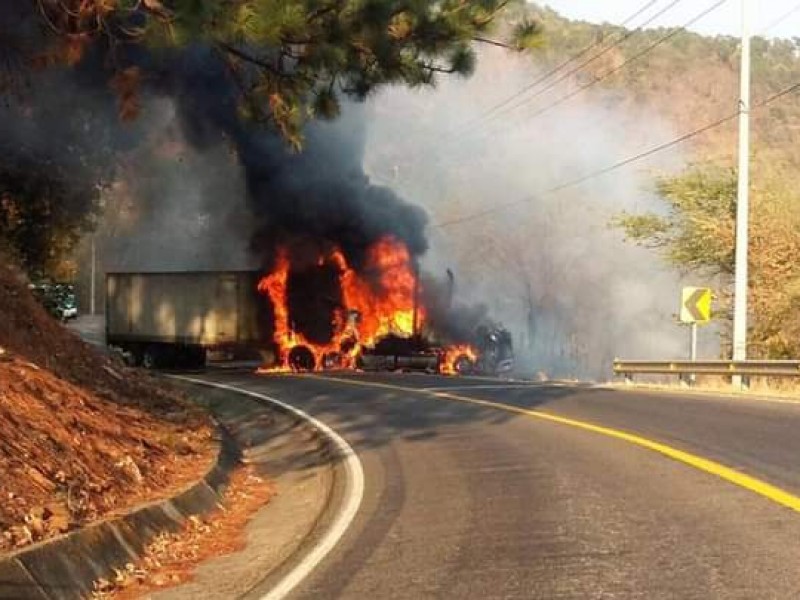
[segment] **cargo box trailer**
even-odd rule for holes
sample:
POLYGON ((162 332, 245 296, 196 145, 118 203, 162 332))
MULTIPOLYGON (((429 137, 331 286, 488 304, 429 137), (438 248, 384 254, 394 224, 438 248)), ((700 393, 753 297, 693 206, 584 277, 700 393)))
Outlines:
POLYGON ((268 301, 256 291, 260 273, 249 271, 225 272, 109 273, 106 278, 106 339, 109 346, 118 348, 127 353, 135 363, 149 368, 178 366, 193 367, 204 365, 208 351, 222 351, 236 354, 253 353, 270 346, 268 317, 271 313, 268 301))

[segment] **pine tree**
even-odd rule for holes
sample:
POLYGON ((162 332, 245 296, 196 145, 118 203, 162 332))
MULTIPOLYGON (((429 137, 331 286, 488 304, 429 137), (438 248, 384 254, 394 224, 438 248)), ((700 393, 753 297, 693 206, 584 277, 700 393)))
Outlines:
MULTIPOLYGON (((62 0, 58 2, 37 1, 38 11, 57 43, 57 53, 66 60, 74 63, 97 38, 105 38, 111 57, 119 44, 142 43, 153 49, 173 49, 201 43, 213 48, 225 62, 239 88, 242 113, 251 118, 270 120, 293 144, 299 144, 302 124, 310 118, 334 118, 339 114, 341 97, 364 98, 380 85, 399 83, 412 86, 434 85, 438 74, 470 75, 475 66, 474 43, 489 43, 522 50, 538 43, 540 30, 536 23, 524 17, 525 10, 508 30, 508 43, 492 38, 492 27, 503 9, 525 3, 520 0, 238 0, 222 2, 215 0, 62 0)), ((128 102, 122 102, 123 112, 132 117, 136 111, 133 91, 138 76, 129 66, 121 65, 115 86, 128 102)))

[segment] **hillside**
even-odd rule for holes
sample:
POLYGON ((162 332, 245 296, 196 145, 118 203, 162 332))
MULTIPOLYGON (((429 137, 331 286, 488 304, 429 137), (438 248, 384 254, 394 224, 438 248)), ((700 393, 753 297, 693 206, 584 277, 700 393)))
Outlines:
MULTIPOLYGON (((800 39, 787 40, 758 37, 753 39, 752 140, 749 276, 748 356, 766 358, 796 358, 800 352, 800 268, 795 259, 800 242, 800 196, 796 193, 800 163, 800 108, 796 93, 780 94, 800 83, 800 39), (758 105, 770 98, 778 98, 763 107, 758 105)), ((599 46, 575 64, 603 54, 574 77, 573 87, 599 80, 597 86, 613 94, 625 112, 652 111, 674 125, 677 136, 697 130, 737 112, 739 89, 740 40, 727 36, 707 37, 684 31, 659 44, 672 30, 658 29, 630 32, 617 27, 567 21, 548 9, 534 8, 549 34, 544 61, 553 68, 598 41, 599 46), (627 38, 615 47, 612 42, 627 38)), ((655 180, 664 208, 648 213, 634 210, 621 219, 627 238, 645 247, 657 249, 668 264, 716 289, 716 317, 722 325, 721 355, 729 354, 735 243, 737 118, 692 139, 685 147, 688 168, 681 174, 655 180)))
POLYGON ((188 404, 180 395, 151 382, 150 378, 99 354, 52 319, 31 296, 22 275, 0 259, 0 385, 0 479, 3 483, 0 507, 0 553, 63 532, 144 502, 169 495, 202 477, 212 462, 214 453, 210 424, 204 413, 188 404))
MULTIPOLYGON (((619 27, 570 21, 549 10, 530 6, 513 10, 533 12, 543 24, 543 44, 528 56, 482 46, 477 71, 470 80, 447 80, 433 93, 397 90, 385 93, 373 103, 367 159, 368 173, 426 208, 431 216, 430 247, 426 267, 441 274, 452 269, 458 281, 458 293, 467 301, 486 305, 495 318, 515 332, 520 361, 569 377, 605 378, 615 356, 651 358, 686 355, 686 332, 675 323, 681 285, 707 285, 717 291, 716 320, 721 327, 704 330, 702 354, 709 357, 724 355, 728 317, 735 195, 730 197, 727 180, 735 166, 737 127, 735 118, 681 145, 607 172, 607 168, 737 112, 739 41, 730 37, 706 37, 682 30, 637 60, 632 60, 674 30, 626 31, 619 27), (650 239, 635 239, 623 228, 613 226, 621 214, 668 215, 685 224, 659 189, 659 177, 684 178, 694 166, 724 179, 717 187, 725 191, 702 224, 723 246, 718 254, 721 262, 701 271, 676 262, 650 239), (544 77, 584 50, 585 54, 552 77, 544 77), (602 51, 600 59, 580 67, 602 51)), ((751 338, 751 356, 785 357, 800 352, 787 319, 798 300, 797 269, 783 252, 800 244, 800 222, 781 208, 800 204, 797 194, 800 109, 795 96, 788 95, 753 115, 752 221, 753 253, 751 312, 756 330, 751 338), (775 215, 788 215, 778 244, 775 215)), ((800 80, 800 59, 796 42, 755 39, 754 99, 761 99, 800 80)), ((696 241, 692 248, 707 247, 706 240, 676 234, 670 238, 696 241)), ((511 12, 508 24, 521 17, 511 12)))
MULTIPOLYGON (((598 88, 626 92, 618 98, 630 109, 642 107, 655 110, 676 125, 676 131, 685 132, 698 128, 736 111, 739 92, 740 39, 728 36, 710 37, 687 31, 682 32, 651 50, 646 50, 671 32, 669 28, 647 29, 635 33, 606 53, 604 49, 632 32, 614 25, 599 25, 566 19, 550 9, 534 6, 531 10, 544 25, 547 41, 535 59, 546 68, 553 68, 597 42, 596 48, 571 65, 575 67, 604 51, 602 56, 575 75, 574 84, 582 85, 631 60, 627 66, 598 84, 598 88)), ((789 169, 800 165, 800 105, 789 97, 753 114, 753 149, 756 156, 781 162, 789 169)), ((800 82, 800 40, 770 39, 756 36, 753 40, 753 102, 756 103, 800 82)), ((731 161, 734 155, 737 130, 735 121, 698 139, 695 143, 697 160, 731 161)))

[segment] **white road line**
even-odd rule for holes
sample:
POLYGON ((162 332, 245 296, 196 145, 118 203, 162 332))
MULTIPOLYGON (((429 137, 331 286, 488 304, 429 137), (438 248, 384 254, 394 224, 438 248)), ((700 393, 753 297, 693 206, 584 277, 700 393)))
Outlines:
POLYGON ((346 474, 346 485, 344 506, 325 535, 280 582, 260 600, 279 600, 284 598, 307 577, 318 566, 341 539, 352 522, 361 504, 364 493, 364 473, 361 463, 352 447, 337 433, 327 425, 303 411, 279 400, 268 396, 233 386, 183 376, 171 375, 173 378, 211 387, 232 391, 244 395, 260 399, 278 406, 305 420, 332 441, 344 463, 346 474))

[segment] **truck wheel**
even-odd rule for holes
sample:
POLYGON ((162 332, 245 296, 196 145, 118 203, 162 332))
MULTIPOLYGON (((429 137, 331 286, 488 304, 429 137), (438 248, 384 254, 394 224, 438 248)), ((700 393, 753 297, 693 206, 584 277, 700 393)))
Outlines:
POLYGON ((154 347, 149 347, 143 352, 141 361, 142 367, 149 370, 157 368, 159 365, 159 351, 154 347))
POLYGON ((189 365, 191 368, 202 369, 206 367, 207 359, 206 350, 202 347, 190 349, 190 354, 189 365))
POLYGON ((141 348, 137 346, 123 347, 122 350, 129 361, 129 366, 136 367, 141 367, 143 360, 143 352, 141 348))
POLYGON ((292 348, 289 353, 288 358, 288 363, 292 370, 298 372, 310 372, 315 370, 317 366, 315 356, 307 346, 300 345, 292 348))
POLYGON ((125 364, 129 367, 134 367, 139 366, 140 362, 140 358, 137 352, 125 349, 117 349, 120 355, 125 364))
POLYGON ((467 375, 471 374, 474 370, 474 364, 472 360, 466 355, 460 355, 454 363, 454 369, 457 375, 467 375))

